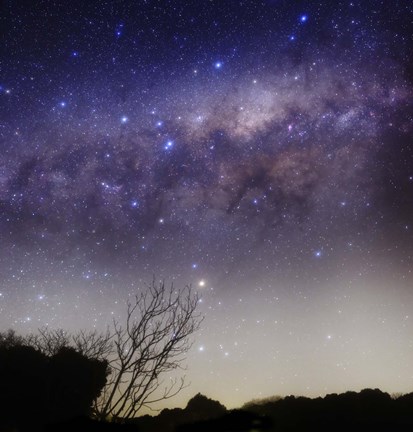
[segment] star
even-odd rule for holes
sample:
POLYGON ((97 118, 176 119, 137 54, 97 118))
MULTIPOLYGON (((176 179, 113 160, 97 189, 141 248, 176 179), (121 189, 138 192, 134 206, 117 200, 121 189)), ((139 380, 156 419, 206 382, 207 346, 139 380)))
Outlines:
MULTIPOLYGON (((200 316, 205 317, 186 357, 191 386, 174 400, 156 407, 186 406, 189 395, 200 392, 217 398, 231 410, 262 394, 315 396, 362 388, 364 383, 393 392, 411 392, 411 345, 413 302, 408 293, 413 284, 413 208, 412 97, 411 2, 398 1, 389 14, 389 1, 348 2, 344 0, 299 3, 273 0, 260 1, 158 2, 121 0, 114 2, 84 2, 58 7, 52 2, 32 2, 35 7, 21 7, 18 2, 7 2, 7 13, 11 20, 3 37, 6 48, 0 85, 0 131, 2 147, 0 154, 0 326, 25 333, 44 327, 104 331, 115 317, 121 323, 126 314, 122 306, 146 289, 154 277, 177 291, 191 285, 200 316), (308 362, 334 367, 325 374, 311 374, 308 362), (257 363, 264 379, 255 379, 257 363)), ((180 379, 178 369, 158 379, 180 379)))

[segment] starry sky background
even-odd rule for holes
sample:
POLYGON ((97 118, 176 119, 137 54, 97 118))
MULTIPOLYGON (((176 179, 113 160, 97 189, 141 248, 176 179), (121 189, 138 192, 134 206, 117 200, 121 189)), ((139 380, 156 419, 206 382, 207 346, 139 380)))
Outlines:
POLYGON ((103 328, 115 317, 123 317, 125 301, 154 276, 180 286, 191 283, 203 298, 199 308, 206 318, 187 359, 190 387, 164 406, 181 406, 198 391, 232 407, 259 396, 295 394, 310 396, 376 386, 391 393, 413 391, 413 107, 413 4, 409 1, 164 0, 114 1, 4 1, 1 14, 0 137, 0 328, 31 332, 44 325, 71 330, 103 328))

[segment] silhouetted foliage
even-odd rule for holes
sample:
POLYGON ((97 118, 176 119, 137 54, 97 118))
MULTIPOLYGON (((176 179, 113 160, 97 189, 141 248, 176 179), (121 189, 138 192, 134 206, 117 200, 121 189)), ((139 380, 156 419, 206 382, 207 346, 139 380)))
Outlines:
MULTIPOLYGON (((164 380, 165 374, 181 368, 186 354, 192 343, 191 336, 199 328, 202 318, 197 312, 198 296, 189 285, 179 290, 171 286, 167 288, 163 282, 158 284, 154 281, 127 303, 126 315, 124 321, 115 320, 105 333, 94 331, 82 331, 72 334, 60 329, 54 330, 42 327, 37 333, 19 337, 12 331, 0 334, 0 345, 5 348, 21 346, 30 347, 40 358, 47 357, 58 363, 63 370, 66 366, 65 358, 71 355, 69 363, 80 362, 81 357, 91 365, 104 364, 107 371, 105 382, 99 381, 93 370, 82 369, 86 364, 79 364, 80 371, 77 376, 72 376, 69 370, 64 371, 64 375, 55 380, 69 399, 74 398, 79 406, 93 400, 92 413, 96 419, 122 422, 128 418, 134 417, 141 408, 174 396, 186 386, 185 377, 164 380), (99 382, 99 392, 84 388, 80 393, 69 386, 77 380, 99 382), (66 356, 62 359, 63 352, 66 356)), ((80 414, 86 411, 71 407, 72 411, 80 414)), ((57 417, 58 408, 55 412, 57 417)))
POLYGON ((273 426, 271 430, 279 432, 288 431, 310 431, 314 430, 321 431, 367 431, 380 430, 399 431, 413 428, 413 394, 401 396, 395 399, 388 394, 376 389, 366 389, 359 392, 348 392, 341 394, 331 394, 313 399, 302 397, 289 396, 273 402, 265 402, 261 404, 246 404, 250 411, 270 419, 273 426))
POLYGON ((51 357, 50 361, 52 384, 52 388, 57 394, 58 404, 54 403, 56 413, 58 418, 62 418, 66 417, 65 412, 70 412, 77 416, 84 414, 90 414, 93 401, 98 397, 106 382, 107 368, 107 362, 101 361, 94 359, 90 359, 70 348, 61 348, 55 355, 51 357))
POLYGON ((187 417, 191 417, 192 420, 201 420, 215 418, 219 417, 225 414, 227 410, 224 405, 217 401, 211 399, 199 393, 198 392, 187 404, 185 411, 187 417))
POLYGON ((0 429, 9 423, 21 427, 30 426, 59 421, 82 415, 89 415, 93 401, 100 393, 106 382, 107 368, 107 362, 90 359, 70 348, 62 348, 51 357, 32 347, 24 345, 24 339, 15 336, 12 332, 0 335, 0 429))
POLYGON ((0 348, 9 348, 23 345, 27 345, 30 346, 30 344, 25 344, 25 339, 21 336, 17 335, 15 331, 11 329, 7 330, 9 331, 4 332, 0 332, 0 348))
POLYGON ((42 428, 41 432, 139 432, 139 429, 133 425, 129 425, 107 422, 100 421, 96 420, 83 416, 61 422, 47 425, 42 428))
POLYGON ((259 399, 254 399, 245 403, 241 408, 242 410, 256 412, 260 410, 260 407, 267 405, 267 404, 276 402, 282 399, 282 397, 280 396, 272 396, 268 397, 259 399))
POLYGON ((322 398, 313 398, 289 396, 283 398, 275 397, 252 401, 244 405, 242 410, 221 411, 224 407, 218 402, 213 401, 199 394, 189 401, 186 409, 163 410, 157 417, 145 416, 130 421, 139 426, 140 432, 241 432, 245 431, 266 432, 298 432, 307 431, 327 432, 335 431, 344 432, 399 431, 413 430, 413 393, 406 395, 401 395, 396 398, 377 389, 366 389, 359 392, 348 392, 341 394, 330 394, 322 398), (198 417, 194 416, 196 412, 198 417))
POLYGON ((205 420, 200 422, 192 423, 181 425, 176 428, 176 432, 208 432, 212 431, 217 432, 226 432, 235 431, 239 432, 260 431, 264 431, 270 429, 271 423, 268 418, 261 417, 253 413, 242 410, 233 410, 221 417, 216 419, 205 420))
MULTIPOLYGON (((19 431, 38 430, 43 432, 60 431, 93 431, 192 432, 214 431, 218 432, 253 431, 257 432, 332 431, 374 431, 379 430, 398 431, 413 430, 413 393, 390 395, 377 389, 365 389, 359 392, 350 391, 342 394, 332 394, 312 399, 305 397, 288 396, 283 398, 275 397, 252 401, 244 405, 242 410, 227 411, 223 405, 200 394, 193 397, 184 409, 164 409, 157 417, 145 416, 125 420, 123 425, 92 420, 86 416, 91 414, 92 401, 96 400, 105 385, 108 371, 108 362, 91 356, 106 357, 111 336, 85 333, 73 339, 63 331, 50 331, 46 329, 37 336, 21 337, 10 331, 0 334, 0 431, 13 430, 12 427, 18 427, 19 431), (78 340, 74 347, 67 346, 78 340)), ((169 335, 169 330, 173 328, 174 312, 168 316, 170 325, 162 335, 169 335)), ((191 303, 187 320, 192 321, 195 304, 191 303)), ((134 327, 128 329, 126 334, 118 327, 122 337, 127 337, 134 327)), ((158 309, 162 312, 169 303, 158 309)))
POLYGON ((224 405, 199 393, 190 400, 185 408, 165 409, 157 416, 153 417, 148 415, 129 420, 131 423, 137 425, 142 432, 153 431, 172 432, 180 425, 218 418, 222 417, 227 411, 224 405))

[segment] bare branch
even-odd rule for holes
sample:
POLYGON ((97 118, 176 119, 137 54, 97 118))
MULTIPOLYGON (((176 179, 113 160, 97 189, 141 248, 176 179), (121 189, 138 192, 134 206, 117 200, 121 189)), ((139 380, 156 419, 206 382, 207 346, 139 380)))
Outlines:
POLYGON ((104 419, 109 417, 115 420, 134 416, 141 408, 174 396, 185 387, 185 379, 171 381, 169 386, 163 387, 162 375, 182 367, 185 355, 192 345, 191 337, 199 328, 202 318, 196 311, 199 299, 197 294, 188 286, 178 290, 173 287, 167 288, 163 282, 156 284, 154 280, 145 291, 135 296, 134 301, 127 303, 127 316, 123 326, 118 322, 114 321, 112 334, 114 357, 109 361, 112 373, 104 392, 95 405, 95 415, 99 418, 104 419))
POLYGON ((145 289, 137 294, 132 301, 127 301, 126 318, 122 323, 115 320, 105 333, 94 331, 81 331, 72 335, 60 329, 53 330, 46 327, 39 329, 38 333, 18 338, 11 330, 7 333, 0 333, 0 345, 5 345, 9 343, 29 345, 49 356, 57 354, 62 348, 70 347, 87 357, 106 361, 108 368, 106 384, 99 398, 94 402, 93 411, 96 418, 118 420, 132 417, 143 407, 148 407, 157 402, 173 397, 185 387, 185 378, 170 380, 166 386, 162 378, 167 373, 183 368, 183 362, 188 351, 192 345, 192 336, 199 328, 203 318, 196 312, 199 301, 198 295, 188 286, 176 290, 172 284, 168 289, 163 282, 157 284, 154 279, 145 289))

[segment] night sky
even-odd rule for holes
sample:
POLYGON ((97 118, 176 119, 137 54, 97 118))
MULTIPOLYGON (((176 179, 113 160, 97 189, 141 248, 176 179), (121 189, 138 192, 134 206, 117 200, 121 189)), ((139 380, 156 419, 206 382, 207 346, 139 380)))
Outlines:
POLYGON ((377 386, 388 393, 413 391, 413 4, 409 0, 300 1, 268 0, 4 1, 1 13, 0 133, 0 328, 31 332, 44 325, 71 330, 102 328, 124 314, 126 300, 154 278, 180 286, 191 284, 201 295, 200 311, 206 316, 187 359, 189 388, 163 406, 181 406, 198 391, 232 407, 259 396, 295 394, 313 396, 377 386))

